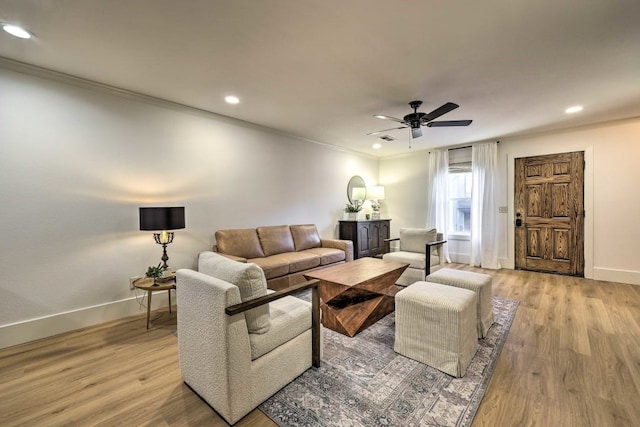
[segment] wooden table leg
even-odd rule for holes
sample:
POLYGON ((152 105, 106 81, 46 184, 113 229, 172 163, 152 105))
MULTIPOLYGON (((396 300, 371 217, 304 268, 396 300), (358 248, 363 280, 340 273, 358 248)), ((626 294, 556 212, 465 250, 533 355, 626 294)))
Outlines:
POLYGON ((321 330, 320 327, 320 299, 319 295, 318 286, 314 286, 312 289, 312 365, 315 367, 320 367, 321 360, 320 349, 321 342, 320 337, 321 330))
POLYGON ((170 315, 172 313, 171 300, 171 289, 170 289, 166 292, 168 292, 168 299, 169 307, 169 311, 170 315))
POLYGON ((148 292, 147 311, 147 329, 149 329, 150 323, 150 312, 152 295, 152 291, 150 289, 148 292))

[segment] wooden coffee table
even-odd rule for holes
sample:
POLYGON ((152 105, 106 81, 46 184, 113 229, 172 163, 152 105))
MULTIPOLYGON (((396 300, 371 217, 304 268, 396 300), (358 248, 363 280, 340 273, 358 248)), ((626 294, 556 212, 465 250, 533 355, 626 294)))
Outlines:
POLYGON ((343 334, 352 337, 393 311, 395 307, 394 297, 398 290, 395 284, 397 280, 408 266, 408 264, 387 261, 366 257, 355 261, 309 272, 304 275, 307 279, 320 279, 319 293, 321 301, 322 317, 322 324, 326 327, 343 334))

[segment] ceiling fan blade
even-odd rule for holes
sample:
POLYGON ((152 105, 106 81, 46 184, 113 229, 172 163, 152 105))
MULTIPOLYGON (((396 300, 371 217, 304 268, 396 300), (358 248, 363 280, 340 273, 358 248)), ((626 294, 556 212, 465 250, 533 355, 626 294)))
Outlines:
POLYGON ((429 122, 455 109, 460 106, 452 102, 448 102, 427 114, 422 118, 422 122, 429 122))
POLYGON ((373 117, 386 120, 390 120, 395 121, 401 123, 405 123, 403 120, 389 116, 383 115, 373 115, 373 117))
POLYGON ((392 128, 374 132, 369 133, 365 134, 368 136, 375 135, 383 133, 394 130, 403 129, 409 127, 407 126, 402 126, 400 127, 392 128))
POLYGON ((411 131, 411 135, 412 139, 414 139, 422 136, 422 132, 421 128, 417 127, 419 128, 412 128, 411 131))
POLYGON ((467 126, 471 124, 473 120, 456 120, 454 121, 440 121, 430 122, 426 124, 426 126, 431 127, 440 127, 461 126, 467 126))

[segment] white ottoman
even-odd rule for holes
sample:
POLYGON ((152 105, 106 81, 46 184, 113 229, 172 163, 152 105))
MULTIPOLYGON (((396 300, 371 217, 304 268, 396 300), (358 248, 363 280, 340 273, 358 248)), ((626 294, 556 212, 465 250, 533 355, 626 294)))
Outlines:
POLYGON ((492 279, 490 275, 460 270, 447 268, 443 268, 427 276, 426 281, 471 290, 475 292, 477 296, 477 332, 478 338, 485 338, 494 320, 492 300, 492 279))
POLYGON ((429 365, 448 374, 458 377, 463 376, 478 347, 476 328, 476 295, 473 291, 437 284, 419 281, 399 292, 395 295, 396 310, 394 351, 407 357, 429 365))

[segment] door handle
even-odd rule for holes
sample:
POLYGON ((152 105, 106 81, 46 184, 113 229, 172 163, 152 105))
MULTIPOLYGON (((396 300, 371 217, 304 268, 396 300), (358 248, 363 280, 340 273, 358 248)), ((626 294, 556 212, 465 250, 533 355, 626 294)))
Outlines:
POLYGON ((521 227, 522 225, 522 220, 520 212, 516 213, 516 218, 515 223, 516 227, 521 227))

